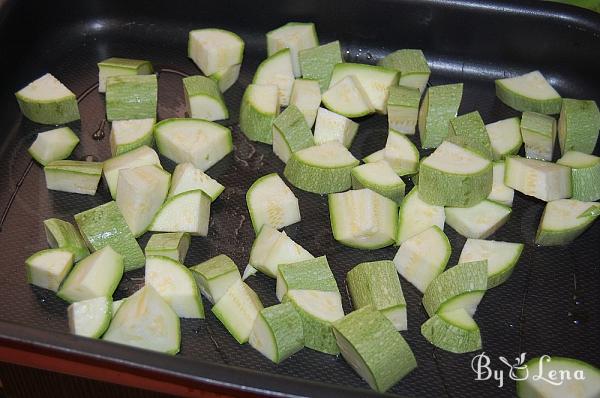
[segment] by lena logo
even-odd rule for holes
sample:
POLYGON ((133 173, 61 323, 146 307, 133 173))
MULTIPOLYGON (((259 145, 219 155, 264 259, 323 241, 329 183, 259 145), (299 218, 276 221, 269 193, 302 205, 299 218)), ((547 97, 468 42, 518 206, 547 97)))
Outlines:
MULTIPOLYGON (((520 356, 515 358, 513 364, 503 356, 498 357, 499 361, 503 363, 508 369, 508 379, 516 381, 529 380, 544 382, 558 387, 568 380, 585 380, 584 371, 579 369, 574 371, 563 369, 548 369, 547 366, 553 359, 548 355, 542 355, 537 363, 537 366, 529 367, 525 362, 526 353, 522 353, 520 356)), ((492 369, 490 356, 483 352, 475 356, 471 362, 472 369, 476 375, 475 381, 488 380, 494 380, 498 382, 498 387, 503 388, 506 377, 506 369, 492 369)))

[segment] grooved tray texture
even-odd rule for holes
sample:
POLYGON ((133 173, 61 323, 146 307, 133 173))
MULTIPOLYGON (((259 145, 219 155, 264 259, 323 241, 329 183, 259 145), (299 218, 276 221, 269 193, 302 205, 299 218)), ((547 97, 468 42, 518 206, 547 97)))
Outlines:
MULTIPOLYGON (((158 119, 186 116, 181 75, 201 73, 186 56, 187 33, 191 28, 214 26, 232 29, 247 42, 240 80, 224 95, 231 117, 222 123, 232 129, 235 151, 207 172, 227 188, 212 205, 208 238, 194 237, 185 262, 189 267, 221 253, 229 255, 243 272, 254 235, 245 201, 245 192, 258 177, 273 172, 283 173, 283 165, 267 145, 249 142, 238 128, 239 101, 259 62, 266 57, 265 32, 290 20, 315 20, 321 43, 341 39, 345 61, 371 63, 397 48, 422 47, 432 66, 431 85, 465 82, 460 114, 478 109, 486 123, 520 114, 502 104, 494 95, 494 78, 541 68, 562 95, 599 100, 599 76, 590 71, 600 69, 598 36, 585 22, 600 20, 590 14, 573 14, 583 19, 575 30, 558 18, 545 20, 521 10, 513 3, 491 4, 498 16, 492 27, 493 12, 486 8, 456 1, 456 7, 432 3, 351 1, 326 3, 268 2, 257 8, 241 2, 201 5, 178 0, 167 6, 159 2, 83 2, 88 7, 65 1, 33 10, 15 9, 7 20, 0 20, 3 33, 15 28, 15 18, 57 19, 18 39, 24 46, 8 68, 11 73, 0 76, 2 93, 0 165, 0 210, 4 209, 15 189, 19 188, 0 231, 0 320, 41 329, 52 335, 68 333, 66 304, 50 292, 26 284, 24 260, 34 252, 47 247, 42 221, 52 216, 71 221, 74 214, 111 200, 103 181, 94 197, 46 190, 42 167, 31 163, 26 150, 38 133, 51 127, 37 125, 20 116, 12 92, 49 70, 79 96, 97 82, 97 62, 110 56, 150 59, 159 73, 158 119), (533 21, 538 27, 535 32, 527 29, 533 21)), ((523 242, 527 245, 512 277, 504 284, 487 292, 475 316, 482 333, 484 351, 492 358, 492 368, 508 370, 497 357, 513 358, 526 351, 528 358, 543 354, 572 356, 600 367, 600 263, 600 222, 568 247, 538 248, 532 243, 544 203, 517 193, 509 222, 489 239, 523 242)), ((182 320, 181 357, 228 365, 233 373, 239 367, 368 391, 368 385, 340 358, 304 349, 277 367, 247 345, 239 346, 209 310, 205 320, 182 320)), ((409 330, 402 333, 415 353, 419 367, 389 391, 404 396, 515 396, 514 381, 507 380, 501 389, 494 380, 476 381, 471 365, 472 354, 457 355, 434 349, 420 334, 420 325, 427 319, 419 292, 402 278, 402 286, 407 301, 409 330)), ((360 262, 394 258, 396 247, 366 252, 342 246, 332 238, 326 197, 292 189, 299 199, 302 221, 284 230, 314 256, 327 255, 342 294, 345 312, 352 311, 345 285, 345 273, 360 262)), ((69 124, 81 139, 72 158, 105 160, 110 154, 107 123, 103 140, 92 139, 104 119, 104 96, 93 90, 80 100, 81 121, 69 124)), ((360 130, 350 151, 359 159, 385 146, 387 117, 378 115, 360 119, 360 130)), ((260 274, 247 280, 266 306, 276 304, 275 281, 260 274)), ((143 283, 143 269, 125 274, 113 298, 119 299, 134 293, 143 283)), ((456 264, 465 239, 446 226, 453 250, 449 265, 456 264)), ((172 173, 174 163, 162 157, 163 166, 172 173)), ((139 239, 143 248, 149 237, 148 232, 139 239)), ((552 5, 556 13, 569 10, 552 5)), ((292 393, 283 382, 280 391, 292 393)), ((407 178, 407 193, 413 184, 407 178)))

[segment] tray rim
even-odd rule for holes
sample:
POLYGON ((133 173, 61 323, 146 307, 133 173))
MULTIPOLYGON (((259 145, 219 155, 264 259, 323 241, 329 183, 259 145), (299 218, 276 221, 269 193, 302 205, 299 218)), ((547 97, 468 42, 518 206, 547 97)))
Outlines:
MULTIPOLYGON (((24 352, 39 353, 81 363, 94 364, 102 367, 121 370, 209 391, 238 396, 260 396, 283 397, 308 396, 321 397, 359 397, 400 396, 395 394, 382 394, 362 388, 355 388, 258 371, 241 367, 208 362, 200 358, 196 359, 178 356, 170 356, 155 352, 117 344, 106 344, 100 340, 95 340, 60 332, 50 332, 0 319, 0 348, 11 348, 24 352)), ((553 18, 600 38, 600 14, 568 4, 549 1, 525 0, 494 0, 488 3, 475 0, 376 0, 384 2, 426 5, 437 7, 498 12, 535 19, 553 18)), ((0 0, 0 32, 10 18, 11 11, 15 8, 17 0, 0 0)), ((33 363, 25 366, 40 367, 33 363)), ((0 355, 0 361, 7 360, 0 355)))

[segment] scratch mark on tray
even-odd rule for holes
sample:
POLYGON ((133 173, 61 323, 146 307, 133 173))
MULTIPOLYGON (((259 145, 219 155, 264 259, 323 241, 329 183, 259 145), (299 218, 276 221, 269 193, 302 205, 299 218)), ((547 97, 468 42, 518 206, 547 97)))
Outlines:
POLYGON ((171 68, 162 67, 157 69, 157 74, 159 78, 162 73, 168 73, 177 75, 182 77, 186 77, 190 76, 188 73, 184 72, 171 68))
POLYGON ((91 86, 85 90, 78 96, 77 97, 77 103, 81 103, 85 98, 95 90, 98 88, 98 81, 91 86))
POLYGON ((25 180, 25 179, 32 167, 34 162, 32 158, 28 164, 24 172, 17 182, 13 191, 6 205, 5 206, 0 219, 0 232, 2 232, 4 223, 8 216, 10 210, 14 202, 19 191, 25 180))
POLYGON ((207 332, 208 330, 209 337, 213 343, 223 362, 227 365, 229 365, 227 358, 223 352, 222 352, 221 348, 218 343, 214 337, 212 330, 209 324, 207 323, 206 322, 207 332))

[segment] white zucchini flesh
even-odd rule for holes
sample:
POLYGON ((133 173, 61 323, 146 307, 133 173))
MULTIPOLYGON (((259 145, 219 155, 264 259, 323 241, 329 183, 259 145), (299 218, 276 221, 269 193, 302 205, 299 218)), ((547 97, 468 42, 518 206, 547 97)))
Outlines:
POLYGON ((204 318, 204 310, 196 281, 189 269, 177 261, 164 256, 150 256, 146 258, 145 271, 145 284, 152 286, 180 317, 185 318, 204 318))
POLYGON ((378 162, 384 160, 385 160, 385 148, 379 150, 374 152, 362 159, 364 163, 371 163, 378 162))
POLYGON ((544 246, 562 245, 570 243, 580 235, 597 219, 600 214, 600 206, 595 202, 584 202, 572 199, 562 199, 553 201, 547 203, 545 208, 536 234, 535 243, 544 246))
POLYGON ((505 185, 518 191, 526 195, 535 197, 544 201, 551 201, 559 199, 569 198, 572 194, 571 179, 571 171, 569 167, 539 160, 522 158, 517 156, 511 156, 506 158, 505 163, 505 176, 504 181, 505 185))
POLYGON ((251 265, 249 264, 247 264, 242 275, 242 281, 244 281, 250 277, 251 276, 253 276, 259 271, 251 265))
POLYGON ((291 239, 284 232, 280 232, 266 223, 261 229, 253 243, 250 254, 249 264, 266 275, 276 279, 277 275, 277 269, 279 265, 293 263, 314 258, 311 254, 291 239))
POLYGON ((376 111, 383 114, 387 114, 387 101, 389 94, 389 88, 398 84, 399 75, 396 71, 379 66, 351 63, 340 63, 334 67, 330 83, 331 88, 340 81, 348 76, 356 76, 368 98, 370 104, 374 107, 376 111))
POLYGON ((268 276, 276 278, 278 265, 293 263, 300 261, 312 259, 314 257, 310 253, 290 238, 283 232, 268 252, 263 263, 261 264, 257 263, 252 265, 268 276))
POLYGON ((277 229, 293 224, 301 220, 300 212, 297 199, 289 187, 288 187, 277 173, 272 173, 257 179, 248 190, 246 194, 246 200, 252 223, 255 232, 258 233, 265 223, 277 229))
POLYGON ((70 332, 77 335, 93 338, 99 338, 105 332, 109 325, 112 318, 112 299, 109 297, 99 297, 73 303, 67 308, 69 326, 70 332))
POLYGON ((290 290, 285 294, 289 297, 297 304, 303 308, 306 312, 318 319, 331 322, 341 319, 344 315, 343 309, 341 303, 341 297, 339 292, 335 292, 311 290, 290 290))
POLYGON ((240 280, 240 274, 236 264, 228 256, 221 254, 206 261, 190 268, 192 270, 198 286, 203 295, 213 304, 219 301, 231 286, 240 280))
POLYGON ((95 195, 102 173, 103 164, 100 162, 93 162, 69 160, 59 160, 48 163, 44 168, 44 173, 46 182, 46 186, 49 190, 53 190, 88 195, 95 195))
POLYGON ((155 123, 155 119, 151 118, 146 119, 114 120, 111 125, 110 139, 111 155, 114 157, 145 145, 150 146, 153 144, 153 127, 155 123))
POLYGON ((122 169, 132 168, 147 165, 155 165, 160 166, 160 160, 157 153, 151 148, 146 145, 109 159, 104 162, 103 167, 104 179, 110 191, 112 199, 116 198, 117 187, 119 172, 122 169))
POLYGON ((245 283, 240 280, 233 284, 213 307, 212 311, 215 315, 227 329, 232 336, 241 344, 247 343, 251 333, 253 325, 260 312, 263 308, 262 304, 256 293, 245 283))
POLYGON ((57 292, 61 283, 72 268, 74 259, 74 255, 71 250, 58 248, 43 250, 32 255, 25 261, 28 283, 46 289, 57 292))
POLYGON ((332 330, 331 323, 344 317, 340 293, 336 291, 304 290, 289 290, 282 301, 287 302, 291 302, 302 319, 305 342, 305 347, 328 354, 335 355, 339 354, 339 349, 336 343, 332 330))
POLYGON ((399 248, 393 260, 399 274, 408 281, 420 291, 424 293, 433 279, 443 272, 447 264, 451 254, 451 247, 448 238, 440 228, 434 225, 403 242, 399 248))
POLYGON ((314 133, 314 139, 316 144, 319 145, 329 141, 337 141, 344 145, 344 146, 349 149, 359 128, 359 124, 344 116, 320 107, 317 112, 314 133))
POLYGON ((243 40, 235 33, 220 29, 208 28, 210 29, 203 29, 193 30, 189 32, 188 55, 206 76, 208 76, 234 65, 241 64, 245 45, 243 40))
POLYGON ((494 202, 488 200, 484 200, 471 207, 462 208, 456 207, 445 207, 446 223, 460 234, 468 238, 484 239, 490 236, 505 224, 508 220, 512 211, 510 207, 494 202))
POLYGON ((423 298, 423 304, 428 314, 432 316, 436 313, 445 312, 460 308, 464 308, 472 317, 477 307, 487 288, 487 261, 475 261, 477 262, 462 263, 448 269, 438 276, 430 283, 425 291, 423 298))
POLYGON ((305 23, 291 22, 271 31, 266 34, 267 44, 267 51, 269 56, 285 48, 289 48, 291 55, 294 75, 297 77, 301 76, 301 72, 298 57, 298 53, 302 50, 312 48, 319 45, 318 39, 314 23, 305 23))
POLYGON ((187 232, 193 235, 206 236, 208 233, 208 228, 210 216, 210 206, 211 202, 210 197, 201 190, 193 190, 184 192, 167 199, 159 210, 147 230, 158 232, 187 232))
POLYGON ((576 398, 594 398, 600 396, 600 369, 588 363, 575 359, 563 357, 546 355, 530 359, 527 363, 517 369, 516 374, 517 379, 516 390, 518 398, 561 398, 565 397, 576 398))
POLYGON ((215 81, 216 81, 219 88, 222 93, 226 92, 238 79, 241 68, 241 64, 232 65, 208 76, 215 81))
POLYGON ((394 201, 369 189, 361 189, 340 193, 330 194, 328 199, 331 224, 334 238, 342 244, 352 247, 364 249, 376 249, 391 245, 395 242, 397 223, 397 207, 394 201))
POLYGON ((525 147, 526 157, 536 159, 550 161, 552 160, 555 141, 557 133, 556 126, 556 121, 553 117, 533 112, 523 112, 520 125, 522 137, 525 147))
POLYGON ((211 199, 213 202, 222 193, 225 187, 217 181, 213 179, 201 170, 194 167, 195 166, 187 161, 176 166, 172 176, 168 197, 172 197, 180 193, 189 191, 199 189, 206 193, 211 199))
POLYGON ((394 170, 397 174, 402 175, 413 174, 418 171, 419 163, 419 153, 415 145, 404 135, 391 130, 389 130, 385 148, 384 149, 384 158, 394 170))
POLYGON ((504 159, 504 157, 518 153, 523 143, 520 128, 520 117, 513 117, 485 125, 490 141, 494 160, 496 161, 504 159))
POLYGON ((122 277, 124 268, 122 256, 116 252, 109 246, 105 247, 93 253, 75 265, 58 290, 57 295, 64 300, 70 302, 76 302, 103 296, 112 296, 116 288, 122 277))
POLYGON ((112 301, 111 312, 111 318, 115 318, 114 317, 121 306, 125 301, 125 299, 119 299, 121 300, 112 301))
POLYGON ((400 206, 398 221, 398 229, 396 241, 397 246, 401 244, 410 238, 426 230, 432 226, 436 226, 443 231, 445 222, 445 217, 444 207, 431 205, 423 201, 418 194, 418 188, 416 185, 405 197, 400 206))
POLYGON ((229 119, 229 112, 217 83, 208 77, 195 75, 196 76, 189 76, 183 79, 184 90, 186 103, 187 113, 191 118, 197 118, 212 121, 229 119))
POLYGON ((468 207, 476 204, 489 195, 492 186, 493 172, 491 162, 478 154, 448 141, 444 141, 433 153, 421 162, 419 170, 419 196, 428 203, 435 205, 468 207))
POLYGON ((351 178, 351 170, 360 163, 340 142, 332 141, 306 148, 294 153, 286 165, 284 171, 284 175, 291 184, 300 189, 310 192, 323 194, 344 191, 350 188, 352 183, 351 178))
POLYGON ((492 188, 490 193, 486 199, 497 202, 505 205, 511 207, 513 202, 514 196, 514 190, 508 187, 504 184, 505 168, 504 162, 493 162, 493 177, 492 188))
POLYGON ((481 349, 482 342, 478 325, 464 308, 460 308, 455 310, 445 312, 434 315, 421 326, 421 333, 429 342, 435 346, 454 353, 463 353, 475 351, 481 349))
POLYGON ((29 84, 27 86, 15 93, 16 98, 22 113, 29 119, 37 123, 55 125, 67 123, 76 120, 81 119, 75 94, 51 74, 47 73, 29 84))
POLYGON ((317 112, 321 103, 321 93, 318 81, 305 79, 296 79, 293 85, 289 105, 294 105, 301 111, 304 116, 308 126, 312 128, 315 122, 317 116, 317 112))
POLYGON ((286 48, 271 55, 259 65, 255 73, 252 83, 260 85, 276 85, 278 89, 279 102, 281 106, 288 106, 295 78, 293 70, 293 63, 290 49, 286 48))
POLYGON ((376 110, 370 101, 369 97, 361 83, 355 75, 349 75, 331 84, 329 88, 322 95, 322 101, 326 108, 336 113, 349 117, 361 117, 372 113, 376 110))
POLYGON ((538 71, 534 71, 519 76, 496 80, 496 95, 507 105, 519 111, 531 111, 546 114, 559 114, 562 100, 558 93, 548 82, 542 74, 538 71))
POLYGON ((488 265, 488 289, 495 287, 507 280, 510 276, 520 257, 524 247, 523 243, 515 243, 498 241, 474 239, 467 239, 460 254, 459 263, 486 260, 488 265))
POLYGON ((355 167, 352 171, 352 185, 353 189, 357 189, 368 188, 398 203, 402 202, 405 192, 405 182, 397 175, 388 162, 382 160, 374 163, 368 163, 355 167))
POLYGON ((168 303, 156 292, 152 286, 145 286, 126 299, 114 316, 108 329, 103 336, 104 340, 174 355, 179 352, 181 335, 179 318, 168 303))
POLYGON ((161 154, 178 163, 190 162, 197 168, 205 171, 233 151, 232 138, 230 129, 216 123, 199 119, 176 118, 162 120, 155 127, 155 138, 158 149, 161 154))
POLYGON ((158 166, 152 165, 148 165, 129 169, 123 169, 119 171, 119 176, 117 186, 117 194, 116 203, 134 237, 138 237, 145 233, 167 196, 171 177, 169 173, 158 166))
POLYGON ((69 127, 63 127, 61 128, 55 129, 43 132, 38 134, 35 140, 28 150, 29 154, 39 163, 44 166, 51 162, 68 158, 77 144, 79 143, 79 139, 69 127))

